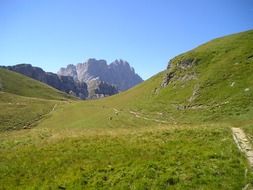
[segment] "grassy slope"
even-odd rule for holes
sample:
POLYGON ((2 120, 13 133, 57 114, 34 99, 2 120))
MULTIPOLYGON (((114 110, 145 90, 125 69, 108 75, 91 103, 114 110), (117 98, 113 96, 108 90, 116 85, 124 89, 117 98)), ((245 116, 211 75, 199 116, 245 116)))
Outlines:
POLYGON ((128 107, 130 104, 132 108, 146 115, 151 115, 156 118, 161 118, 170 122, 191 123, 214 122, 228 122, 234 125, 239 125, 247 120, 252 120, 251 117, 253 114, 253 57, 253 30, 213 40, 190 51, 176 57, 171 62, 171 68, 157 75, 150 80, 120 96, 111 97, 111 100, 120 102, 128 107), (171 80, 171 82, 166 88, 161 88, 161 82, 166 73, 174 72, 174 76, 171 80), (191 67, 186 69, 180 69, 180 61, 194 59, 199 61, 191 67), (157 112, 163 112, 158 117, 157 112), (190 79, 193 75, 195 79, 190 79), (192 101, 189 100, 194 97, 192 101))
POLYGON ((253 31, 249 31, 247 32, 241 33, 214 40, 203 45, 191 51, 178 56, 171 61, 171 67, 170 72, 175 71, 175 76, 167 88, 161 89, 155 98, 151 100, 151 108, 144 107, 148 110, 152 109, 156 110, 153 104, 158 101, 166 112, 182 121, 191 122, 202 121, 231 121, 238 121, 248 119, 253 115, 253 74, 253 31), (180 61, 190 59, 192 58, 199 60, 197 64, 186 70, 178 69, 177 65, 180 61), (182 77, 186 75, 192 75, 194 72, 196 79, 183 82, 182 77), (193 95, 194 88, 196 90, 195 98, 191 103, 189 100, 193 95), (178 110, 176 106, 186 107, 186 109, 178 110))
POLYGON ((29 131, 0 135, 1 141, 0 183, 2 188, 11 189, 56 189, 61 187, 68 189, 189 189, 241 189, 251 178, 249 173, 245 175, 245 170, 247 166, 244 158, 233 143, 231 136, 230 129, 221 127, 202 127, 161 127, 126 129, 72 129, 57 131, 51 129, 41 128, 36 128, 29 131))
MULTIPOLYGON (((222 122, 237 126, 246 122, 252 124, 253 106, 253 44, 253 31, 249 31, 217 39, 216 39, 188 52, 178 56, 171 61, 171 66, 170 70, 162 72, 141 84, 123 93, 107 98, 95 101, 87 102, 80 102, 69 106, 55 114, 50 120, 47 120, 44 126, 73 127, 106 127, 124 125, 138 126, 140 124, 128 111, 133 110, 146 117, 169 121, 169 123, 183 123, 222 122), (187 69, 181 69, 177 66, 180 61, 190 59, 198 59, 198 63, 187 69), (166 87, 162 89, 161 85, 163 78, 167 72, 175 72, 170 84, 166 87), (192 80, 186 80, 182 77, 193 75, 196 77, 192 80), (112 108, 116 108, 121 111, 116 115, 112 108), (62 114, 67 115, 71 115, 71 117, 62 119, 62 114), (193 101, 188 100, 194 96, 193 101), (112 121, 107 119, 112 116, 112 121)), ((144 125, 148 125, 153 123, 142 120, 144 125)))
POLYGON ((75 99, 68 95, 50 87, 42 83, 17 73, 4 69, 0 69, 0 127, 0 131, 3 131, 13 129, 18 129, 24 127, 32 127, 33 123, 39 120, 46 114, 51 111, 56 104, 61 104, 60 100, 68 100, 68 98, 75 99))
POLYGON ((3 131, 23 128, 24 126, 28 127, 32 127, 32 124, 37 121, 41 119, 44 115, 52 110, 56 103, 60 104, 56 101, 44 100, 45 99, 30 98, 19 96, 7 93, 1 92, 0 93, 0 131, 3 131))
POLYGON ((84 128, 105 128, 132 127, 136 127, 152 125, 152 126, 158 122, 147 121, 136 117, 129 111, 136 109, 136 102, 140 102, 142 98, 149 99, 153 89, 159 84, 163 76, 162 73, 153 77, 147 81, 125 92, 107 98, 96 100, 77 102, 65 106, 55 111, 51 117, 40 124, 39 127, 45 127, 52 126, 59 129, 66 128, 84 128))
POLYGON ((172 65, 176 65, 179 60, 196 57, 200 60, 197 65, 192 67, 188 70, 177 70, 174 80, 166 89, 159 87, 166 71, 162 72, 132 89, 117 95, 103 99, 94 101, 76 102, 58 107, 49 118, 41 122, 38 127, 31 130, 0 134, 1 141, 0 148, 1 152, 0 171, 0 183, 7 188, 19 187, 20 189, 41 187, 45 189, 61 187, 67 187, 67 189, 203 189, 240 189, 252 179, 251 173, 244 174, 248 165, 233 142, 230 129, 225 124, 219 125, 218 121, 228 121, 238 126, 237 122, 246 121, 250 123, 252 104, 252 75, 252 62, 251 58, 253 33, 249 32, 230 36, 222 39, 218 39, 177 57, 172 61, 172 65), (136 117, 128 111, 135 111, 144 117, 166 120, 170 123, 198 123, 209 122, 206 126, 198 125, 185 126, 166 124, 156 121, 150 121, 136 117), (180 76, 197 72, 197 79, 184 82, 177 80, 180 76), (198 96, 191 103, 187 100, 192 96, 195 85, 199 86, 198 96), (197 110, 189 109, 194 106, 201 106, 197 110), (209 123, 215 119, 217 120, 215 126, 209 123), (235 81, 234 87, 229 86, 235 81), (221 104, 227 101, 231 103, 221 104), (249 91, 244 90, 249 87, 249 91), (182 107, 187 109, 177 109, 182 107))

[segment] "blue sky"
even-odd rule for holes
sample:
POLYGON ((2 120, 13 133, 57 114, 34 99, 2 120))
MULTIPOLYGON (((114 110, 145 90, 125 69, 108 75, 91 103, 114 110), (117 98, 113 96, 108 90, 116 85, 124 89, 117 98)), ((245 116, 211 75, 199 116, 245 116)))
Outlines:
POLYGON ((183 52, 191 49, 202 43, 217 37, 246 30, 253 29, 253 0, 0 0, 0 65, 12 65, 20 63, 29 63, 36 66, 42 67, 45 71, 57 72, 59 68, 71 64, 83 62, 89 58, 105 59, 109 63, 120 58, 128 61, 143 78, 146 79, 166 68, 168 61, 175 56, 183 52))

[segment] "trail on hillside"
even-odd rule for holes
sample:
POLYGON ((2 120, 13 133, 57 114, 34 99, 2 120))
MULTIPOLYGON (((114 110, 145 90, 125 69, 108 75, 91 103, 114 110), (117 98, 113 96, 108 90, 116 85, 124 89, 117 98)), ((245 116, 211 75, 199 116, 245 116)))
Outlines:
POLYGON ((138 112, 132 111, 130 109, 129 113, 135 117, 138 118, 143 119, 149 121, 153 121, 159 123, 164 123, 169 124, 169 122, 167 121, 162 120, 153 118, 146 116, 142 116, 144 115, 138 112))
MULTIPOLYGON (((137 118, 149 121, 151 121, 159 123, 172 124, 168 122, 169 121, 161 120, 157 119, 146 116, 142 116, 144 115, 141 113, 130 110, 131 111, 128 111, 130 114, 137 118)), ((121 112, 123 111, 121 110, 122 111, 117 110, 119 109, 113 108, 113 110, 115 113, 116 114, 120 113, 121 112)), ((172 119, 175 125, 177 123, 172 119)))
POLYGON ((39 122, 47 116, 49 115, 56 109, 57 105, 56 103, 51 110, 47 113, 43 114, 45 115, 39 116, 36 120, 35 118, 34 122, 30 123, 28 126, 24 126, 23 129, 29 129, 33 127, 31 126, 34 126, 38 124, 39 122))
POLYGON ((160 123, 164 123, 169 124, 169 122, 162 120, 151 118, 146 116, 142 116, 141 113, 132 111, 129 111, 129 113, 133 115, 137 118, 140 118, 145 120, 152 121, 160 123))
POLYGON ((239 150, 245 154, 247 159, 249 163, 251 168, 253 168, 253 150, 251 144, 243 130, 239 128, 232 128, 233 137, 235 142, 239 149, 239 150))
MULTIPOLYGON (((151 118, 146 116, 142 116, 144 115, 138 112, 132 111, 130 109, 129 113, 135 117, 138 118, 143 119, 148 121, 152 121, 160 123, 165 123, 169 124, 169 122, 162 120, 151 118)), ((119 109, 113 108, 114 113, 117 114, 120 112, 122 111, 117 110, 119 109)))
POLYGON ((51 111, 48 113, 44 115, 49 115, 50 114, 56 109, 57 105, 58 104, 55 104, 51 111))

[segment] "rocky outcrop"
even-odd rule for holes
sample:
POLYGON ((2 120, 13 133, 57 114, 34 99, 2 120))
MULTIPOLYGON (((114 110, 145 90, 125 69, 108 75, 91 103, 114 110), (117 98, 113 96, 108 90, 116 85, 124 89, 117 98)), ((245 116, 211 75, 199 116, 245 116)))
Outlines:
POLYGON ((61 68, 58 73, 58 75, 67 76, 71 76, 75 79, 79 81, 88 83, 88 87, 89 86, 89 82, 95 79, 103 82, 103 84, 107 83, 107 85, 110 85, 116 87, 119 91, 123 91, 128 89, 138 84, 143 81, 141 77, 137 74, 135 73, 134 69, 130 66, 128 62, 121 60, 116 60, 110 64, 108 65, 106 61, 104 60, 88 59, 86 62, 77 64, 76 66, 72 65, 69 65, 65 68, 61 68))
POLYGON ((173 58, 175 59, 170 60, 168 64, 167 69, 165 73, 165 75, 161 84, 161 87, 165 87, 167 86, 174 81, 179 81, 184 82, 197 79, 197 75, 195 71, 191 69, 193 66, 197 65, 200 60, 201 59, 193 58, 182 59, 178 60, 177 58, 173 58))
POLYGON ((61 73, 58 75, 63 76, 69 76, 73 77, 74 80, 78 80, 77 75, 77 73, 75 65, 71 64, 70 64, 65 68, 61 68, 59 72, 57 73, 61 73))
POLYGON ((19 65, 3 67, 5 68, 19 73, 20 73, 29 77, 47 84, 61 91, 63 91, 69 94, 71 94, 81 98, 82 99, 84 99, 88 97, 88 92, 86 83, 77 81, 72 78, 74 77, 68 76, 59 76, 56 74, 50 72, 46 72, 40 68, 38 67, 33 67, 32 65, 28 64, 17 64, 19 65))
POLYGON ((169 84, 171 80, 174 76, 174 72, 168 72, 168 74, 167 72, 163 78, 163 80, 161 84, 161 87, 165 87, 169 84))
POLYGON ((118 93, 119 92, 117 88, 116 87, 98 79, 92 79, 87 83, 88 87, 89 96, 88 97, 89 99, 93 99, 100 98, 113 95, 118 93))

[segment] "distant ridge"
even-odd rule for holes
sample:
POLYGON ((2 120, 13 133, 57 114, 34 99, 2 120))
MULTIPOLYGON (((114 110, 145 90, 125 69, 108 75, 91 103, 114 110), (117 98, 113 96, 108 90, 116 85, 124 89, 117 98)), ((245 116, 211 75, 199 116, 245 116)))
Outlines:
POLYGON ((119 91, 123 91, 128 89, 143 81, 135 72, 128 62, 121 60, 117 60, 112 63, 108 66, 105 60, 88 59, 88 61, 84 63, 80 63, 76 65, 70 64, 65 68, 61 68, 58 74, 46 72, 42 69, 38 67, 35 67, 30 64, 25 64, 25 63, 12 66, 1 66, 1 67, 9 70, 14 71, 39 81, 44 83, 66 93, 80 98, 81 99, 95 99, 113 95, 118 93, 119 91))
POLYGON ((30 64, 17 64, 19 65, 3 67, 4 68, 14 71, 34 79, 44 83, 66 93, 79 97, 82 99, 86 98, 88 95, 87 87, 86 83, 79 82, 74 80, 72 77, 68 76, 60 76, 56 74, 50 72, 46 72, 42 69, 38 67, 34 67, 30 64))
POLYGON ((30 97, 43 99, 58 100, 65 100, 72 99, 76 100, 78 98, 76 98, 58 90, 49 86, 49 85, 43 83, 26 76, 23 75, 0 67, 0 91, 7 93, 18 95, 24 97, 30 97))

